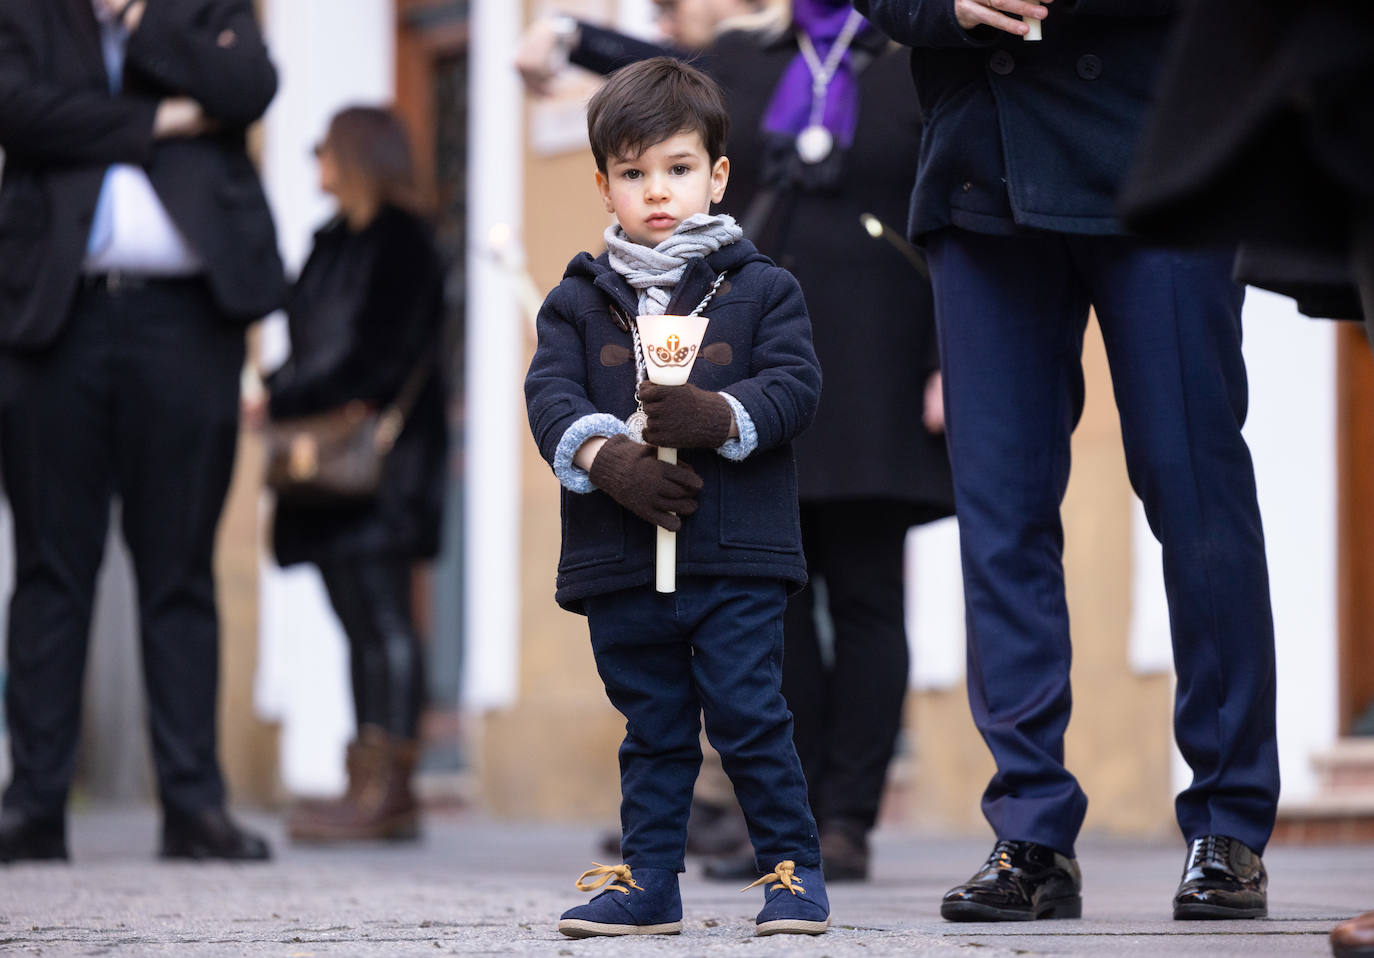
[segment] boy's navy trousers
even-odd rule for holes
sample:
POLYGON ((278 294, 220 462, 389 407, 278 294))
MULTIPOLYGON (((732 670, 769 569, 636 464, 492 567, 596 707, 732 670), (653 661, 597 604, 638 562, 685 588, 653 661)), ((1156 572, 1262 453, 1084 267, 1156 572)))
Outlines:
POLYGON ((585 605, 596 664, 612 705, 626 717, 626 736, 620 748, 622 855, 629 867, 683 870, 688 814, 701 758, 699 735, 703 715, 709 742, 717 749, 745 816, 760 870, 769 870, 786 858, 800 865, 820 865, 819 845, 802 770, 793 744, 791 715, 780 691, 786 587, 778 581, 756 578, 680 577, 676 593, 660 594, 651 585, 588 598, 585 605))
POLYGON ((987 235, 947 227, 928 241, 966 593, 968 690, 973 716, 996 761, 997 770, 983 796, 983 811, 999 839, 1036 841, 1071 856, 1088 800, 1064 764, 1063 736, 1070 716, 1070 636, 1063 574, 1060 508, 1070 473, 1070 437, 1083 407, 1082 343, 1090 304, 1095 308, 1106 347, 1130 480, 1162 549, 1177 680, 1173 730, 1194 777, 1175 803, 1185 841, 1208 834, 1230 835, 1261 853, 1272 831, 1279 786, 1276 740, 1274 639, 1265 551, 1251 458, 1241 432, 1249 397, 1240 341, 1243 288, 1230 280, 1231 251, 1179 251, 1147 247, 1130 238, 1039 233, 987 235))

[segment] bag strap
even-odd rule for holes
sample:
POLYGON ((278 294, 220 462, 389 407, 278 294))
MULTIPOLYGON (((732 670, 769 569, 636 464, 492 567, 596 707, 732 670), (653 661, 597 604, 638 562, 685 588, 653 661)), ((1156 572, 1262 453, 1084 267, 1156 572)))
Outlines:
POLYGON ((435 360, 431 353, 431 347, 437 345, 442 335, 443 327, 442 322, 435 333, 427 338, 419 360, 408 376, 397 396, 380 414, 374 439, 379 452, 385 454, 390 451, 402 431, 420 393, 432 374, 435 360))

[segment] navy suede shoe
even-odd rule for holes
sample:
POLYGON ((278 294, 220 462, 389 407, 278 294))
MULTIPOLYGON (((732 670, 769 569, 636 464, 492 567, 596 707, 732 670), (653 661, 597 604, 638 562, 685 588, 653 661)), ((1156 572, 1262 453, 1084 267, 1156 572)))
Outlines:
POLYGON ((632 873, 628 865, 608 866, 598 864, 593 868, 583 873, 575 883, 580 891, 593 891, 604 886, 605 890, 586 904, 569 909, 560 918, 557 930, 572 938, 633 935, 678 934, 682 928, 682 911, 677 872, 670 869, 641 868, 632 873), (599 877, 598 882, 586 880, 599 877))
POLYGON ((778 934, 822 934, 828 929, 830 910, 821 868, 817 866, 797 866, 790 859, 778 863, 773 872, 759 879, 745 889, 763 885, 765 890, 765 905, 756 918, 756 935, 763 936, 778 934))

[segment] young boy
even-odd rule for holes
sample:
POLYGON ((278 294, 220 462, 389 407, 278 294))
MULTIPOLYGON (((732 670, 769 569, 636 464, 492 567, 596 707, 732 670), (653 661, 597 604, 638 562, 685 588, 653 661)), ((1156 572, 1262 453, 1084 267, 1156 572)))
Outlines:
POLYGON ((781 689, 782 619, 787 593, 805 582, 791 441, 813 419, 821 380, 803 297, 794 277, 758 253, 731 218, 708 213, 724 195, 730 164, 722 152, 729 124, 720 91, 702 72, 670 58, 656 58, 622 68, 591 98, 588 119, 598 190, 617 223, 606 231, 607 254, 575 257, 538 316, 538 344, 525 384, 528 414, 537 443, 562 484, 563 539, 555 599, 564 607, 587 615, 594 656, 610 701, 628 720, 620 755, 623 864, 593 868, 578 879, 578 889, 603 893, 563 915, 558 929, 570 936, 678 933, 683 923, 679 890, 692 788, 700 764, 699 715, 719 753, 747 818, 766 901, 756 920, 756 933, 823 933, 830 918, 815 827, 781 689), (642 349, 632 328, 636 314, 687 314, 704 302, 709 323, 688 385, 669 387, 644 382, 642 349), (678 532, 677 592, 660 594, 654 588, 655 524, 678 532), (681 450, 678 466, 656 460, 659 445, 681 450))

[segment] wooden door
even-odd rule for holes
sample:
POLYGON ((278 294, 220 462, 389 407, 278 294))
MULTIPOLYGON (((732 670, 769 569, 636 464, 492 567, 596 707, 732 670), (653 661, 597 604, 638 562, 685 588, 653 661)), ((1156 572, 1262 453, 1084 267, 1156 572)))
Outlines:
POLYGON ((1338 445, 1339 653, 1338 711, 1341 734, 1349 734, 1355 722, 1374 708, 1374 360, 1363 327, 1354 323, 1340 322, 1337 339, 1338 445))

